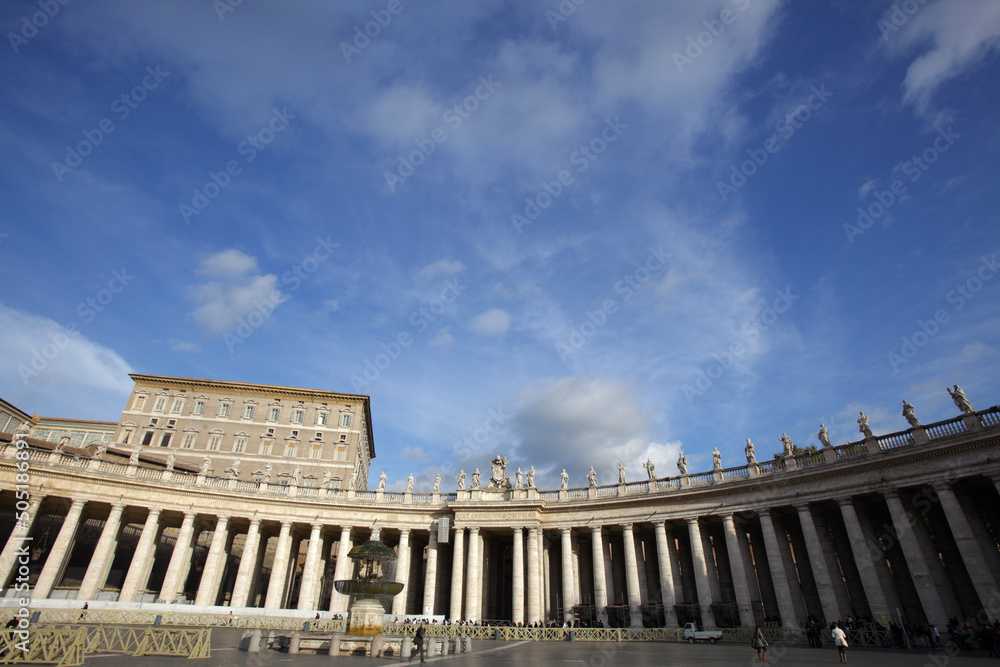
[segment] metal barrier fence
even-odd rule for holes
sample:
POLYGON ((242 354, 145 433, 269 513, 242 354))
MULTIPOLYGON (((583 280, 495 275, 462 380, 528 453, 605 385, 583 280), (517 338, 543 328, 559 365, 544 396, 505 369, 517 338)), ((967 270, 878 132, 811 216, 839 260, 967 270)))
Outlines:
POLYGON ((32 627, 26 640, 15 630, 0 630, 0 662, 10 664, 53 664, 63 667, 71 667, 83 664, 87 634, 85 629, 41 628, 32 627))
POLYGON ((85 653, 116 653, 137 656, 171 656, 192 659, 210 657, 211 628, 130 627, 99 625, 80 628, 61 627, 53 628, 42 627, 38 629, 85 630, 85 653))

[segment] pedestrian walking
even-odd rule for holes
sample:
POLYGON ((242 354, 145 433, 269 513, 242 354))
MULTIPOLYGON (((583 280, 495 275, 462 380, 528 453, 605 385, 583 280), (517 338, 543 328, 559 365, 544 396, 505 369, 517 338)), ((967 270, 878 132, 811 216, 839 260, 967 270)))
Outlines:
MULTIPOLYGON (((424 641, 425 627, 424 623, 421 621, 414 636, 413 644, 415 653, 420 653, 420 663, 425 663, 425 656, 423 642, 424 641)), ((414 655, 412 652, 408 662, 412 662, 414 655)))
POLYGON ((752 646, 757 652, 759 662, 767 662, 767 650, 768 644, 759 625, 755 625, 752 641, 752 646))
POLYGON ((846 635, 843 629, 840 628, 836 622, 832 624, 831 635, 838 650, 839 657, 841 663, 847 663, 846 650, 848 646, 846 635))

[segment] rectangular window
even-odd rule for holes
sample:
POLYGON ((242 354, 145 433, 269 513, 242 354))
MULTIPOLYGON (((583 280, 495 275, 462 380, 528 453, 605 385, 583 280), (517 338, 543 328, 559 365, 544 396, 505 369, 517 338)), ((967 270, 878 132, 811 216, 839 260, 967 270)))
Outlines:
POLYGON ((146 396, 144 395, 139 395, 135 397, 133 408, 135 410, 142 410, 145 404, 146 396))
POLYGON ((262 442, 260 454, 263 455, 270 455, 271 451, 272 441, 270 440, 264 440, 262 442))
POLYGON ((338 461, 342 461, 346 460, 346 447, 338 447, 336 453, 335 459, 338 461))
POLYGON ((292 423, 302 423, 304 414, 304 410, 300 409, 295 409, 292 413, 292 417, 291 419, 292 423))
POLYGON ((164 410, 166 402, 166 397, 160 397, 156 399, 153 410, 155 412, 161 412, 164 410))
POLYGON ((176 424, 176 420, 174 419, 169 419, 167 424, 167 428, 174 428, 176 424))
POLYGON ((230 413, 231 405, 230 403, 220 403, 217 412, 217 416, 224 417, 228 417, 230 413))
POLYGON ((184 402, 184 398, 178 398, 174 400, 171 410, 171 413, 180 413, 183 407, 184 402))
POLYGON ((245 450, 248 438, 244 437, 237 437, 234 443, 233 452, 236 453, 243 453, 245 450))
POLYGON ((296 445, 293 443, 288 443, 285 454, 286 457, 294 457, 296 453, 296 445))
POLYGON ((168 447, 172 434, 170 433, 164 433, 161 439, 160 446, 163 447, 168 447))
POLYGON ((129 444, 131 440, 133 433, 133 429, 127 429, 123 432, 122 439, 122 444, 129 444))
POLYGON ((276 407, 270 407, 268 413, 267 417, 268 421, 277 421, 279 418, 280 408, 276 407))
POLYGON ((243 419, 252 419, 254 415, 255 409, 255 405, 245 405, 243 412, 243 419))
POLYGON ((147 431, 144 435, 142 443, 142 447, 149 446, 152 440, 154 433, 151 431, 147 431))
POLYGON ((346 442, 347 437, 346 434, 341 434, 340 437, 340 441, 342 442, 346 442))
POLYGON ((314 446, 311 451, 310 456, 311 459, 319 459, 321 454, 321 446, 314 446))
POLYGON ((317 432, 315 436, 315 439, 318 440, 322 440, 322 434, 321 432, 317 432))
POLYGON ((299 434, 299 431, 297 430, 292 430, 291 433, 291 437, 294 438, 298 438, 299 434))
POLYGON ((182 448, 188 449, 192 449, 196 438, 196 434, 191 433, 185 435, 182 445, 182 448))
POLYGON ((340 417, 340 427, 345 428, 349 428, 351 425, 351 414, 341 414, 340 417))
POLYGON ((316 425, 326 425, 328 420, 328 413, 320 411, 316 413, 315 422, 316 425))
POLYGON ((267 435, 273 435, 274 433, 274 429, 273 427, 269 427, 266 431, 267 435))
POLYGON ((194 404, 193 410, 193 414, 200 415, 204 414, 206 406, 206 400, 197 400, 194 404))
POLYGON ((221 443, 221 435, 211 435, 209 439, 207 449, 210 451, 218 451, 221 443))

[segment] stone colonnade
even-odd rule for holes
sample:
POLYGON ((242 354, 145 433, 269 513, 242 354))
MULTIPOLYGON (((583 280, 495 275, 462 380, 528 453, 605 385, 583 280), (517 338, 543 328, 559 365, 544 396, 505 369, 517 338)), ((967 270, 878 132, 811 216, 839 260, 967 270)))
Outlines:
MULTIPOLYGON (((577 621, 610 625, 679 625, 691 619, 706 626, 735 626, 769 622, 799 628, 810 615, 825 623, 855 615, 887 623, 901 608, 911 620, 944 626, 950 616, 969 617, 1000 603, 995 507, 1000 506, 1000 476, 971 475, 901 487, 866 488, 821 498, 748 491, 738 505, 701 500, 687 516, 683 502, 657 505, 653 498, 637 514, 613 503, 549 511, 542 502, 449 503, 394 513, 399 523, 380 518, 381 540, 399 551, 396 579, 406 586, 393 602, 391 613, 441 615, 453 620, 503 620, 526 624, 577 621)), ((337 521, 335 510, 308 520, 235 512, 217 514, 201 509, 150 509, 117 497, 114 501, 60 495, 57 482, 32 495, 27 521, 13 525, 0 556, 0 583, 9 596, 23 567, 29 570, 33 599, 52 597, 129 602, 152 599, 228 608, 257 607, 327 613, 345 613, 348 600, 333 589, 333 580, 352 577, 349 548, 368 539, 372 528, 358 519, 337 521)), ((13 491, 0 495, 12 507, 13 491)))

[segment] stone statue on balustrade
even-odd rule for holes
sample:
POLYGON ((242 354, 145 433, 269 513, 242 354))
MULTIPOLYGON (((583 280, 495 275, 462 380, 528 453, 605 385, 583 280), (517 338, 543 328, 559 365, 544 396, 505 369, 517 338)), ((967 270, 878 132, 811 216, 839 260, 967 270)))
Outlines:
POLYGON ((722 470, 722 463, 721 452, 715 446, 713 449, 713 470, 722 470))
POLYGON ((903 407, 902 414, 912 428, 919 428, 923 426, 915 415, 914 407, 904 399, 903 402, 903 407))
POLYGON ((440 490, 441 476, 442 475, 438 474, 435 477, 433 485, 433 492, 437 494, 440 490))
POLYGON ((101 459, 108 449, 108 445, 104 444, 99 444, 96 449, 93 455, 94 459, 101 459))
POLYGON ((331 483, 333 478, 333 473, 328 469, 323 470, 323 479, 321 484, 321 488, 325 489, 329 489, 331 483))
POLYGON ((229 467, 225 470, 225 474, 227 479, 238 479, 240 472, 241 459, 235 459, 229 467))
POLYGON ((655 465, 649 457, 646 462, 642 465, 647 470, 648 478, 651 481, 656 479, 655 469, 655 465))
POLYGON ((359 475, 358 470, 355 468, 352 472, 349 481, 348 485, 348 489, 356 489, 357 487, 359 475))
POLYGON ((755 466, 758 464, 755 455, 755 448, 750 438, 747 438, 746 443, 745 452, 747 464, 751 466, 755 466))
POLYGON ((527 488, 534 488, 534 481, 535 471, 533 466, 530 466, 527 475, 526 480, 526 484, 527 488))
POLYGON ((299 486, 300 477, 303 471, 302 466, 296 466, 293 470, 291 474, 291 486, 299 486))
POLYGON ((516 471, 514 488, 518 489, 522 489, 523 478, 523 474, 519 466, 516 471))
POLYGON ((946 389, 958 408, 964 413, 969 414, 976 412, 968 400, 963 390, 956 384, 953 389, 946 389))
POLYGON ((794 455, 794 446, 791 439, 787 434, 783 432, 779 439, 783 444, 783 448, 782 457, 788 457, 794 455))
POLYGON ((597 475, 595 470, 592 466, 587 475, 589 486, 593 487, 597 486, 597 475))
POLYGON ((198 473, 206 476, 212 474, 212 460, 209 456, 205 456, 203 460, 202 465, 198 473))
POLYGON ((379 482, 377 488, 378 491, 384 491, 387 481, 387 477, 384 471, 381 471, 379 478, 379 482))
POLYGON ((686 456, 681 452, 678 459, 677 464, 678 469, 681 475, 684 476, 688 475, 687 460, 686 456))
POLYGON ((569 478, 567 473, 564 468, 560 476, 561 482, 561 489, 565 490, 568 489, 568 484, 569 478))
POLYGON ((414 484, 414 478, 411 472, 408 476, 407 482, 405 490, 406 493, 412 492, 414 484))
POLYGON ((263 476, 261 480, 262 483, 269 483, 273 473, 273 466, 269 461, 265 466, 263 476))
POLYGON ((460 471, 459 476, 456 476, 457 486, 457 490, 462 491, 460 490, 465 490, 466 476, 464 469, 460 471))
POLYGON ((821 423, 820 429, 818 433, 818 438, 821 443, 823 447, 832 447, 829 437, 828 431, 824 424, 821 423))
POLYGON ((857 422, 859 426, 859 431, 864 434, 865 438, 869 438, 873 437, 873 433, 869 425, 869 420, 868 416, 861 412, 857 422))
POLYGON ((472 479, 472 489, 481 489, 481 479, 480 472, 477 467, 473 472, 472 479))
POLYGON ((491 489, 500 489, 505 490, 511 488, 511 483, 509 478, 506 474, 506 468, 508 464, 508 458, 498 455, 490 462, 491 466, 492 474, 488 488, 491 489))
POLYGON ((177 456, 177 452, 175 450, 171 450, 168 454, 165 463, 165 469, 173 472, 177 456))
POLYGON ((623 464, 619 461, 618 468, 618 478, 619 484, 626 484, 626 470, 623 464))
POLYGON ((129 465, 137 465, 139 462, 139 456, 142 449, 141 444, 133 449, 130 455, 129 461, 129 465))

